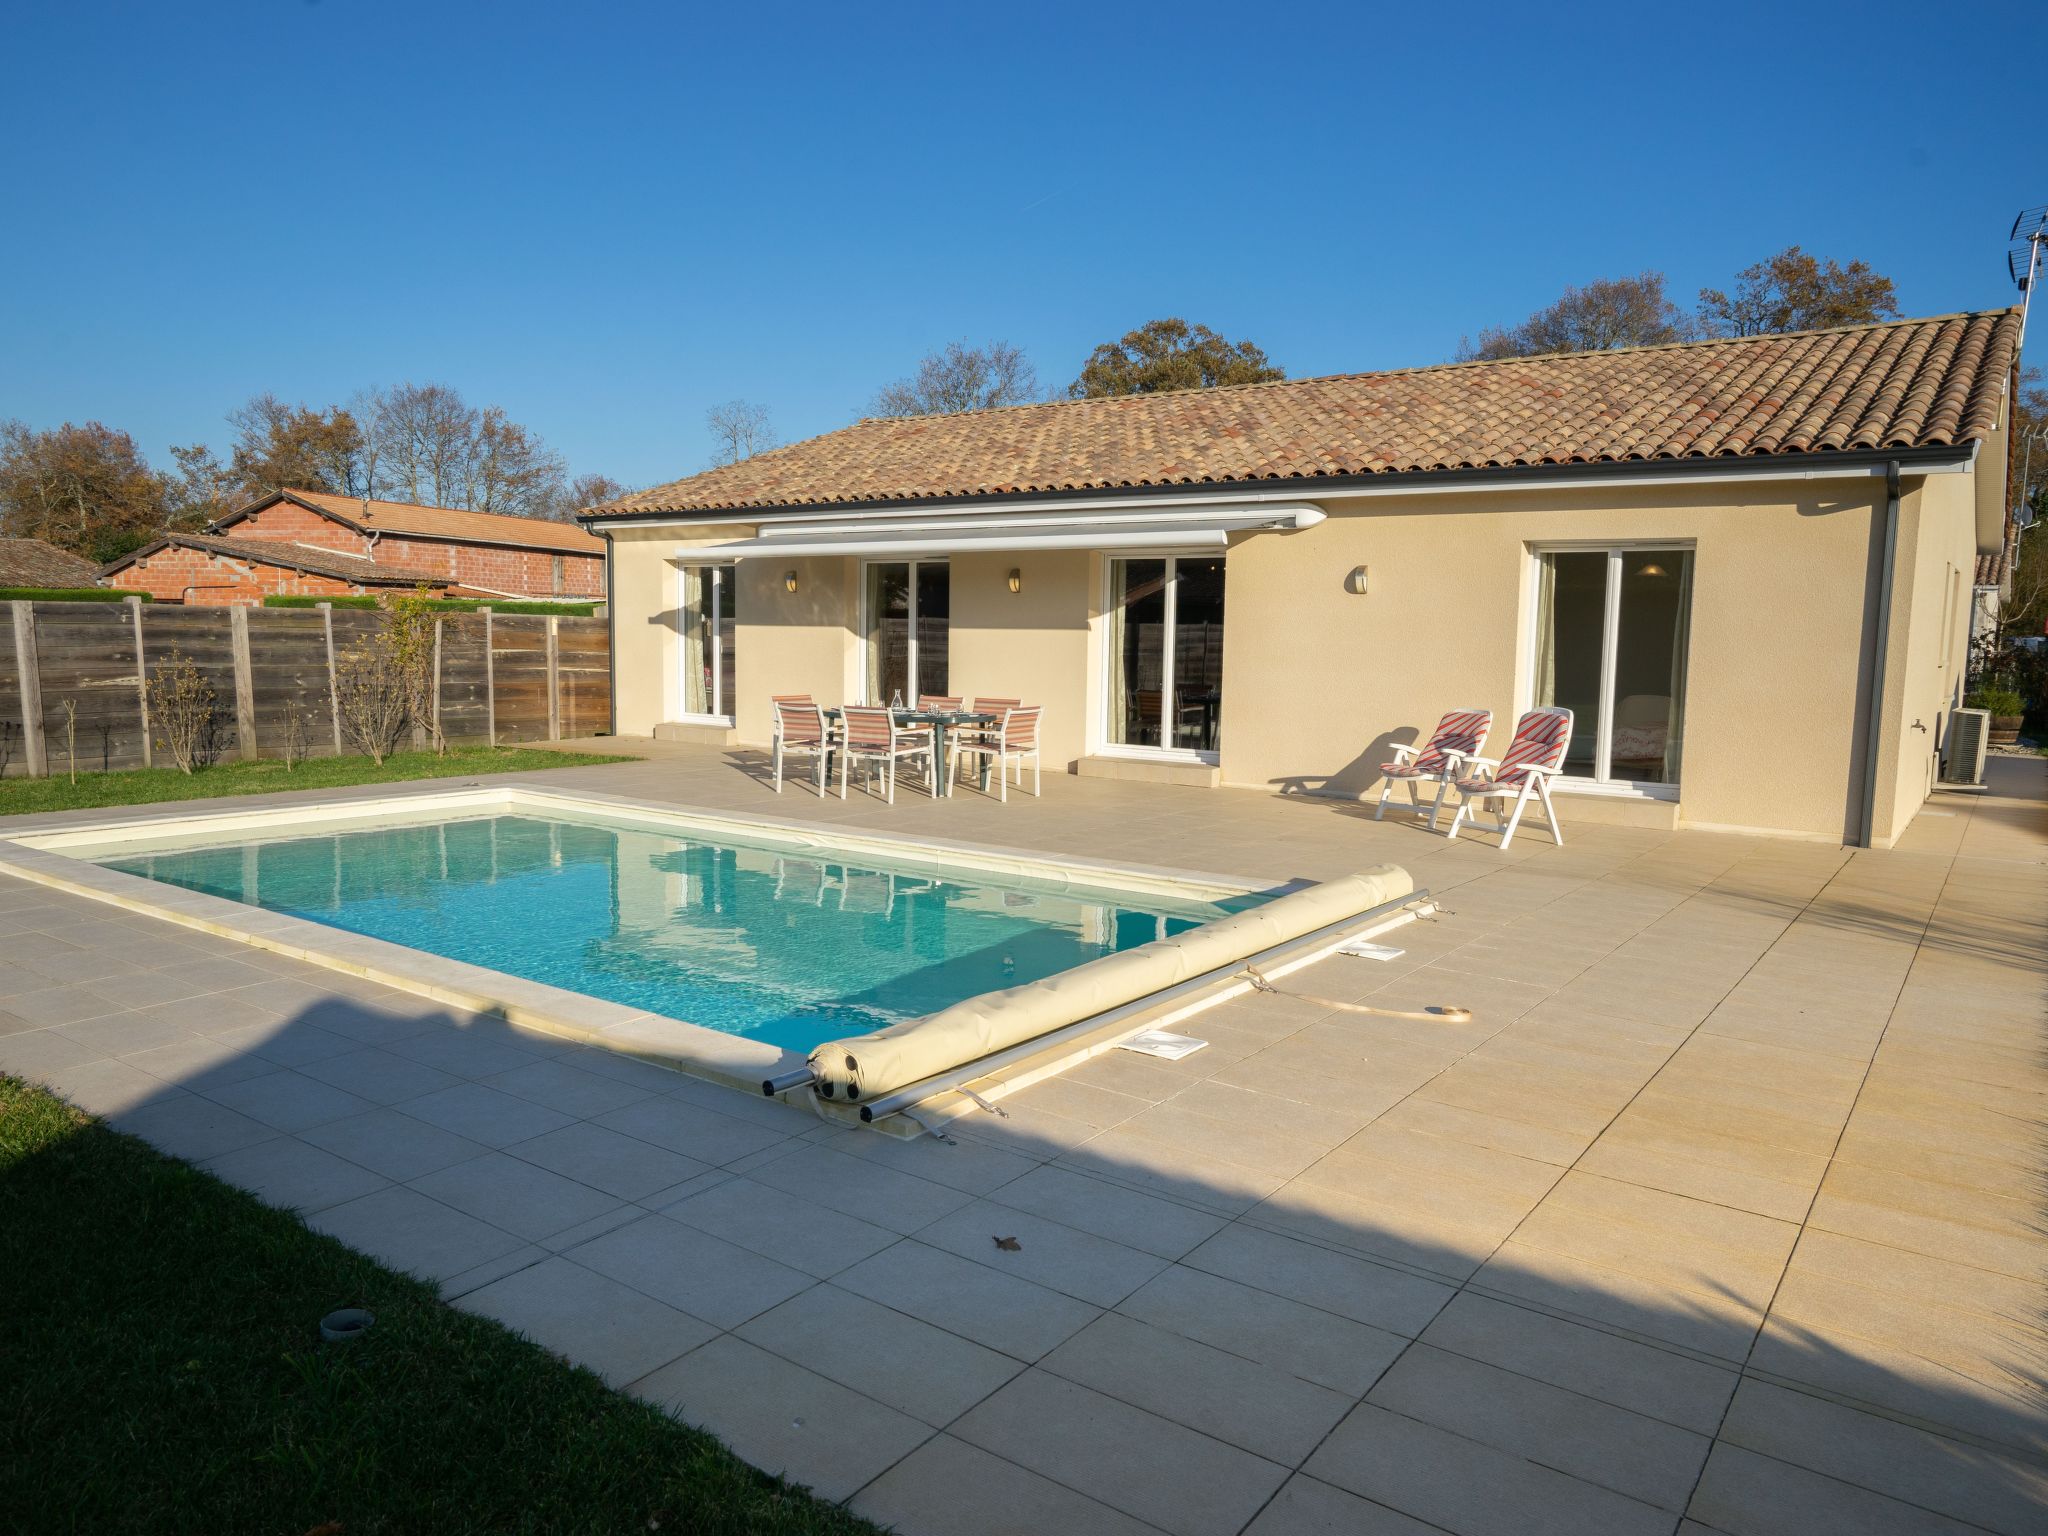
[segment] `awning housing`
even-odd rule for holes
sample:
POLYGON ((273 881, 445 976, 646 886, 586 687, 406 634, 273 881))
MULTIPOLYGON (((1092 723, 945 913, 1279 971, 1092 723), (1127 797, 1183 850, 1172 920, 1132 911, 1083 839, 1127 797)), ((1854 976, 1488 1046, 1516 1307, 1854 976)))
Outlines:
POLYGON ((754 537, 689 548, 671 557, 677 563, 724 559, 824 556, 922 556, 985 551, 1154 549, 1164 551, 1221 550, 1233 532, 1298 529, 1323 521, 1326 514, 1317 506, 1284 504, 1232 509, 1191 509, 1155 515, 1093 516, 972 515, 887 522, 810 519, 766 529, 754 537))

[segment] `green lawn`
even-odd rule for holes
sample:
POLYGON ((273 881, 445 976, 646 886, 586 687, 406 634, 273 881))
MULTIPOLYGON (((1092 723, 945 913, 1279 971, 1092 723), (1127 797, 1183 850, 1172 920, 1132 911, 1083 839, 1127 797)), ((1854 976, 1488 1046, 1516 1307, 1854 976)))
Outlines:
POLYGON ((432 1290, 305 1228, 298 1220, 84 1116, 45 1092, 0 1075, 0 1525, 10 1530, 350 1536, 519 1532, 686 1533, 873 1533, 870 1525, 746 1467, 715 1442, 495 1324, 443 1305, 432 1290), (322 1344, 318 1318, 347 1304, 370 1308, 377 1323, 353 1344, 322 1344))
POLYGON ((287 769, 280 760, 224 760, 186 775, 171 767, 104 773, 80 773, 73 785, 60 768, 48 779, 9 778, 0 782, 0 816, 258 793, 511 772, 628 761, 626 757, 525 748, 453 747, 438 757, 429 752, 409 752, 388 758, 381 767, 360 756, 317 757, 287 769))

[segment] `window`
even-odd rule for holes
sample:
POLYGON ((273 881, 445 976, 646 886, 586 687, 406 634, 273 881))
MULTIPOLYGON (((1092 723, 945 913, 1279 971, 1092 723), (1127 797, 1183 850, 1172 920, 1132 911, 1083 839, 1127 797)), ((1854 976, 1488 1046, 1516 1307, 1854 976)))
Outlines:
POLYGON ((1219 749, 1223 648, 1224 560, 1220 557, 1153 557, 1111 560, 1107 742, 1114 746, 1198 755, 1212 760, 1219 749))
POLYGON ((920 694, 949 694, 949 638, 950 592, 949 567, 942 561, 874 562, 866 566, 864 595, 865 691, 869 702, 880 705, 900 700, 913 705, 920 694))
POLYGON ((1574 711, 1574 730, 1564 772, 1586 782, 1632 787, 1654 795, 1679 783, 1693 562, 1692 549, 1629 547, 1538 552, 1533 697, 1536 706, 1566 706, 1574 711))
POLYGON ((730 722, 734 714, 736 669, 737 586, 734 566, 690 565, 680 568, 681 583, 683 716, 730 722))

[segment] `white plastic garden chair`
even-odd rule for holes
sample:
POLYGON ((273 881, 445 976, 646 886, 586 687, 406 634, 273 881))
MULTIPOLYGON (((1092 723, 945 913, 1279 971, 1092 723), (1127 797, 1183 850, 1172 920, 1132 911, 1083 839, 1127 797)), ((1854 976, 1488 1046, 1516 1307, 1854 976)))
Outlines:
POLYGON ((1384 781, 1374 820, 1382 819, 1392 785, 1404 781, 1409 787, 1412 808, 1420 815, 1419 783, 1432 780, 1437 786, 1427 826, 1435 832, 1443 803, 1462 761, 1479 752, 1493 723, 1491 709, 1447 712, 1424 744, 1394 744, 1395 761, 1379 765, 1384 781))
POLYGON ((999 800, 1006 802, 1009 768, 1014 764, 1020 791, 1023 784, 1024 758, 1031 758, 1033 773, 1032 795, 1038 796, 1042 789, 1042 764, 1039 748, 1040 705, 1005 709, 999 723, 978 739, 955 736, 949 744, 948 781, 957 781, 956 763, 959 758, 970 756, 987 757, 995 771, 999 800))
POLYGON ((931 730, 898 728, 892 710, 878 707, 849 705, 841 711, 839 798, 846 799, 848 776, 855 758, 881 771, 886 801, 892 805, 898 769, 902 761, 923 759, 930 791, 935 799, 940 792, 939 776, 942 766, 937 759, 931 730))
POLYGON ((1521 715, 1506 754, 1498 760, 1473 755, 1464 757, 1455 785, 1462 797, 1448 835, 1453 840, 1472 806, 1482 801, 1493 801, 1503 850, 1508 847, 1525 809, 1532 800, 1539 801, 1555 842, 1561 847, 1563 841, 1549 791, 1549 780, 1560 772, 1572 734, 1573 712, 1565 708, 1540 708, 1521 715))
POLYGON ((772 741, 773 783, 776 794, 782 791, 785 758, 809 754, 816 759, 816 787, 821 799, 826 789, 827 761, 832 748, 830 733, 822 712, 809 695, 772 696, 774 719, 772 741))

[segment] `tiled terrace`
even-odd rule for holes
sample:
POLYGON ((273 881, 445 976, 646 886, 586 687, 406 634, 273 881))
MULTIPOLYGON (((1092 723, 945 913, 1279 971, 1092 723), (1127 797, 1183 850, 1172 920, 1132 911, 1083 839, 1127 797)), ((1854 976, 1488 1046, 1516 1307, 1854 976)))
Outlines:
POLYGON ((1465 1003, 1470 1025, 1404 1025, 1261 995, 1200 1020, 1209 1048, 1174 1066, 1112 1053, 961 1124, 956 1147, 831 1128, 808 1116, 24 883, 0 883, 0 1063, 251 1189, 722 1435, 743 1455, 907 1532, 1595 1533, 2036 1532, 2048 1527, 2044 984, 2048 954, 2048 763, 2000 759, 1992 797, 1938 799, 1896 852, 1569 824, 1562 851, 1533 829, 1504 857, 1483 836, 1454 845, 1336 803, 1049 778, 1044 801, 776 799, 722 752, 672 748, 644 762, 537 776, 639 797, 1279 879, 1403 862, 1453 914, 1400 931, 1401 962, 1325 961, 1288 986, 1397 1007, 1465 1003))

